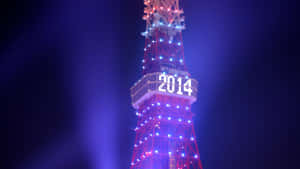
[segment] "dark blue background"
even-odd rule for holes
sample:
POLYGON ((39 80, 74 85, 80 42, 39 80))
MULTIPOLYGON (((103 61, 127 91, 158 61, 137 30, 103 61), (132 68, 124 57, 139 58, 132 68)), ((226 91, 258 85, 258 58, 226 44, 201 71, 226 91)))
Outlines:
MULTIPOLYGON (((1 152, 5 153, 1 168, 28 169, 121 169, 129 167, 134 138, 133 128, 137 122, 130 100, 129 87, 141 77, 141 61, 143 54, 144 38, 139 34, 145 29, 145 22, 141 19, 143 12, 143 0, 116 0, 112 1, 90 0, 28 0, 26 1, 11 1, 1 4, 0 61, 1 125, 5 130, 6 144, 2 144, 1 152)), ((297 144, 296 118, 291 113, 297 103, 289 98, 296 93, 296 84, 290 80, 299 76, 290 58, 298 56, 299 40, 295 37, 298 31, 295 5, 278 0, 184 0, 182 6, 185 12, 187 29, 183 33, 186 63, 190 72, 200 83, 198 99, 192 109, 196 116, 194 120, 199 147, 204 169, 293 169, 299 155, 292 156, 297 144)))

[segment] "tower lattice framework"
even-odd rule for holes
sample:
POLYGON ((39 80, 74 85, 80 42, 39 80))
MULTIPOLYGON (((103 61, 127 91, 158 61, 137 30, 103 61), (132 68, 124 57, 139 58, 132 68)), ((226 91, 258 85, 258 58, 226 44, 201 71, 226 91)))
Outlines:
POLYGON ((145 38, 144 57, 142 61, 143 76, 131 89, 132 105, 137 110, 136 114, 138 117, 137 127, 135 129, 136 135, 131 164, 131 169, 202 169, 195 133, 192 117, 191 104, 197 100, 198 82, 192 78, 185 66, 183 42, 182 39, 182 32, 185 28, 183 11, 179 6, 179 0, 144 0, 145 7, 143 19, 146 21, 146 30, 142 34, 145 38))

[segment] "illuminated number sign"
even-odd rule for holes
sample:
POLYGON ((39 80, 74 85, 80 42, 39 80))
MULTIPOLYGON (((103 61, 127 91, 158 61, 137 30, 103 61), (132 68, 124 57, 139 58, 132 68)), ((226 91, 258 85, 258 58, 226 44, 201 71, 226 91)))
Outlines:
POLYGON ((174 93, 179 95, 183 95, 184 93, 184 92, 188 94, 188 96, 191 96, 192 92, 192 84, 191 79, 186 80, 183 85, 183 81, 182 77, 175 77, 171 75, 161 74, 160 73, 159 80, 163 82, 159 85, 158 90, 162 92, 174 93))

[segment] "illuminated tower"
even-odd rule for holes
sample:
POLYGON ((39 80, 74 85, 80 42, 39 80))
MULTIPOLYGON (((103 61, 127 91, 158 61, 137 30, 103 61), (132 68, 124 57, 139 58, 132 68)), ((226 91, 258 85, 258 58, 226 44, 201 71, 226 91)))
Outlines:
POLYGON ((135 128, 136 134, 131 165, 131 169, 202 169, 192 118, 193 114, 191 111, 191 104, 196 101, 197 93, 197 81, 192 79, 185 66, 183 42, 181 30, 185 29, 183 11, 179 7, 179 0, 144 0, 145 7, 143 19, 146 21, 146 31, 141 34, 145 37, 144 59, 142 60, 143 76, 131 89, 131 94, 133 107, 137 110, 136 114, 138 117, 137 127, 135 128))

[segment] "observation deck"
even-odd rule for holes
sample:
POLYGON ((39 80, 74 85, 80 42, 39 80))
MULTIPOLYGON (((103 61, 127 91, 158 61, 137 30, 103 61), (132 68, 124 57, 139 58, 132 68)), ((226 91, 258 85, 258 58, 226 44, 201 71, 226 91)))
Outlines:
POLYGON ((189 77, 187 72, 181 72, 181 74, 169 74, 162 72, 155 72, 146 74, 136 83, 134 85, 131 89, 132 104, 134 108, 138 109, 140 104, 154 95, 172 96, 177 98, 181 98, 188 101, 191 104, 197 100, 198 84, 197 80, 193 79, 189 77))

